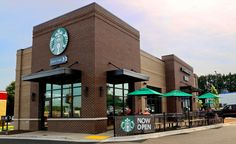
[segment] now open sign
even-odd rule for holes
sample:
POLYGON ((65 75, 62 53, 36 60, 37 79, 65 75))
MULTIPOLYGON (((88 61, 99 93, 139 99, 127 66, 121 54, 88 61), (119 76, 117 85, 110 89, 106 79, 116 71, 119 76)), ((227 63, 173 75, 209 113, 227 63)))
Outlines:
POLYGON ((136 126, 135 133, 148 133, 153 132, 155 131, 154 124, 154 116, 145 116, 139 115, 141 116, 135 116, 135 124, 136 126))
POLYGON ((149 117, 147 118, 137 118, 137 130, 143 130, 141 131, 145 130, 143 131, 151 130, 152 129, 151 125, 152 127, 151 122, 151 118, 149 117))
POLYGON ((145 133, 150 133, 155 132, 154 116, 152 115, 136 115, 132 116, 116 116, 115 119, 115 135, 118 136, 127 135, 131 135, 145 133))

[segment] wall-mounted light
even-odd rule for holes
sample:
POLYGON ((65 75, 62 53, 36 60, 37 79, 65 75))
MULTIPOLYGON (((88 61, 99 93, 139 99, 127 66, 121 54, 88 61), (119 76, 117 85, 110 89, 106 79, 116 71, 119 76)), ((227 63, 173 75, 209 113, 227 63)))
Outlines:
POLYGON ((84 95, 87 96, 88 96, 88 92, 89 90, 87 86, 85 86, 83 87, 84 95))
POLYGON ((34 101, 32 102, 36 101, 36 93, 33 92, 31 95, 31 101, 34 101))
POLYGON ((103 95, 104 89, 101 85, 99 88, 99 93, 101 98, 103 95))
POLYGON ((143 82, 143 85, 146 86, 148 84, 145 82, 143 82))

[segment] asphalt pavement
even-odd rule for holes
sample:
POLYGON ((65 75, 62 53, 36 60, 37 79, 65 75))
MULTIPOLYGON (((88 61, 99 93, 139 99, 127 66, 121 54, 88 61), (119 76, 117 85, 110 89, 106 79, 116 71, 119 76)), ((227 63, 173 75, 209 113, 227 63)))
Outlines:
MULTIPOLYGON (((236 130, 236 126, 235 124, 231 124, 219 128, 211 129, 200 131, 189 133, 183 133, 175 135, 157 138, 149 139, 140 141, 130 142, 120 142, 120 144, 133 144, 137 143, 142 144, 155 144, 153 143, 160 144, 234 144, 236 141, 236 135, 235 137, 236 130)), ((107 143, 110 144, 112 143, 107 143)))

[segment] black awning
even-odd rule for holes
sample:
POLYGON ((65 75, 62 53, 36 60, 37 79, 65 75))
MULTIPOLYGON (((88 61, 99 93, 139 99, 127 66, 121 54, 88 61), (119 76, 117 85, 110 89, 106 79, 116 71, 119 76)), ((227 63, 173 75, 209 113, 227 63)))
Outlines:
POLYGON ((191 86, 182 86, 181 85, 180 90, 190 93, 195 92, 201 92, 202 90, 198 88, 191 86))
POLYGON ((51 69, 53 70, 42 71, 30 74, 31 75, 22 76, 22 80, 25 81, 39 82, 43 81, 46 82, 50 82, 62 80, 65 80, 69 78, 80 78, 81 76, 81 71, 79 70, 72 69, 65 67, 61 67, 63 68, 51 69))
POLYGON ((107 82, 113 84, 125 83, 134 82, 148 81, 149 79, 149 77, 143 74, 132 71, 125 69, 117 69, 119 70, 107 71, 107 82))

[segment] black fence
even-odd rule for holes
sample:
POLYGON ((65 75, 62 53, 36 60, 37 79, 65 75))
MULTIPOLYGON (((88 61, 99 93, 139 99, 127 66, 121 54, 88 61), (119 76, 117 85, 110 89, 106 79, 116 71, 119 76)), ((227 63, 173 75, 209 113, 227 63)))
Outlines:
POLYGON ((188 112, 184 113, 164 113, 160 114, 142 115, 117 116, 115 116, 114 135, 115 136, 123 136, 141 134, 159 132, 172 130, 183 129, 194 127, 210 125, 214 124, 223 123, 223 119, 216 114, 211 112, 188 112))

